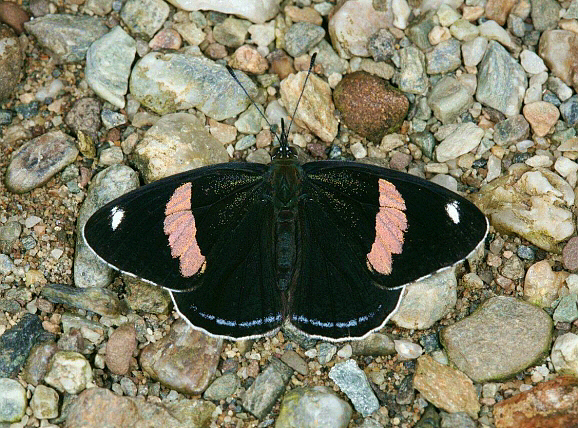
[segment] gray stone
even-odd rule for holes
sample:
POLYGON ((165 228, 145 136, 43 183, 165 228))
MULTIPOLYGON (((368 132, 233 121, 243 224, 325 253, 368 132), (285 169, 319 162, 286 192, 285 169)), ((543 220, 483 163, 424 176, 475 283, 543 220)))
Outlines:
MULTIPOLYGON (((22 231, 22 226, 19 222, 15 221, 10 221, 0 227, 0 251, 6 253, 10 253, 14 244, 16 243, 22 231)), ((6 266, 12 266, 4 259, 2 265, 6 266)), ((9 272, 4 272, 4 269, 0 267, 0 273, 8 274, 9 272)), ((13 265, 12 261, 9 262, 13 265)), ((9 269, 12 270, 12 267, 9 269)))
POLYGON ((374 357, 392 355, 396 353, 394 341, 389 336, 379 333, 373 333, 362 339, 351 342, 352 350, 353 355, 361 355, 374 357))
POLYGON ((435 25, 434 18, 436 14, 436 10, 432 10, 415 20, 407 27, 406 32, 409 38, 419 49, 424 50, 431 48, 431 45, 428 38, 428 35, 435 25))
POLYGON ((490 41, 485 54, 479 66, 478 83, 476 93, 476 97, 478 101, 503 113, 508 117, 519 114, 526 89, 528 85, 526 74, 521 66, 498 42, 490 41))
POLYGON ((128 166, 122 165, 113 165, 98 173, 92 180, 83 203, 80 209, 77 224, 77 235, 74 266, 74 282, 77 287, 105 287, 112 281, 115 271, 91 251, 84 241, 83 230, 88 219, 97 209, 128 191, 136 189, 139 185, 138 174, 128 166))
POLYGON ((401 61, 401 69, 399 77, 399 87, 402 91, 420 95, 426 95, 429 85, 425 69, 425 56, 420 50, 410 45, 409 47, 403 48, 400 53, 401 61))
POLYGON ((424 155, 431 159, 432 159, 436 142, 434 137, 432 133, 428 131, 413 133, 409 135, 411 142, 419 147, 422 151, 424 155))
POLYGON ((469 67, 475 67, 479 64, 483 57, 486 50, 488 44, 488 40, 484 37, 477 37, 470 41, 463 44, 461 48, 464 62, 465 65, 469 67))
POLYGON ((258 418, 262 419, 270 412, 278 398, 282 395, 293 373, 292 369, 276 358, 272 358, 266 369, 258 375, 254 382, 247 390, 245 395, 242 400, 242 404, 245 409, 258 418))
POLYGON ((52 131, 35 138, 25 143, 13 154, 6 173, 5 182, 8 190, 17 193, 25 193, 48 182, 53 176, 75 160, 78 153, 73 138, 60 131, 52 131))
POLYGON ((131 33, 149 38, 152 38, 156 32, 160 29, 168 17, 170 10, 168 4, 161 0, 128 0, 123 7, 120 16, 131 32, 131 33))
POLYGON ((295 388, 284 396, 278 416, 275 424, 275 428, 311 427, 315 426, 324 427, 346 428, 348 426, 352 412, 352 408, 348 403, 341 399, 329 388, 321 386, 295 388))
POLYGON ((168 314, 172 306, 172 301, 169 292, 161 287, 155 286, 139 280, 128 275, 122 275, 126 290, 126 295, 125 299, 130 308, 135 311, 139 311, 156 314, 168 314))
POLYGON ((36 37, 40 45, 52 52, 61 62, 79 62, 84 60, 90 45, 96 40, 108 32, 108 28, 101 18, 84 15, 50 14, 24 23, 24 27, 28 32, 36 37))
POLYGON ((285 49, 288 54, 293 57, 297 57, 306 53, 324 38, 325 34, 325 30, 321 27, 308 22, 295 22, 289 29, 285 35, 285 49))
POLYGON ((446 123, 454 122, 458 116, 471 107, 474 101, 467 89, 458 80, 451 76, 443 76, 433 88, 428 98, 428 105, 432 110, 436 118, 445 124, 446 123))
POLYGON ((23 417, 24 417, 27 405, 26 390, 21 386, 19 382, 13 379, 5 378, 0 378, 0 424, 20 422, 23 417))
POLYGON ((263 118, 259 110, 263 110, 261 106, 257 107, 255 105, 251 105, 247 110, 240 115, 238 120, 234 124, 237 129, 240 133, 257 135, 261 131, 263 127, 261 122, 265 123, 263 118))
POLYGON ((317 358, 321 365, 325 365, 330 362, 335 355, 337 351, 337 346, 331 343, 327 342, 320 342, 316 347, 318 353, 317 358))
POLYGON ((232 397, 235 392, 240 385, 239 379, 236 374, 232 373, 228 373, 218 377, 217 377, 205 391, 203 397, 208 400, 212 400, 216 401, 230 397, 232 397))
POLYGON ((461 55, 460 42, 453 38, 440 43, 434 47, 434 49, 426 54, 427 66, 427 74, 436 74, 447 73, 455 70, 461 66, 461 55))
POLYGON ((494 139, 495 143, 501 146, 508 146, 528 138, 530 134, 530 128, 528 123, 522 114, 518 114, 497 123, 494 128, 494 139))
POLYGON ((578 121, 578 95, 574 95, 560 105, 560 111, 563 118, 566 123, 570 126, 574 126, 578 121))
POLYGON ((454 269, 447 269, 428 278, 412 283, 406 287, 406 293, 402 300, 399 309, 391 319, 394 323, 400 327, 408 329, 426 329, 432 326, 436 322, 444 317, 455 306, 457 299, 457 281, 454 269))
POLYGON ((443 330, 440 339, 452 363, 476 382, 485 382, 509 378, 537 362, 549 352, 553 326, 552 319, 541 309, 531 304, 510 297, 498 296, 488 300, 483 304, 470 316, 443 330))
MULTIPOLYGON (((219 121, 236 116, 249 106, 250 101, 242 89, 232 78, 224 66, 218 64, 208 59, 179 53, 169 53, 153 52, 148 54, 137 63, 133 69, 130 82, 130 92, 142 104, 159 114, 165 114, 184 109, 197 108, 210 117, 219 121)), ((249 94, 255 99, 257 93, 257 89, 254 83, 243 73, 239 71, 234 72, 249 94)))
POLYGON ((542 31, 556 28, 558 23, 561 6, 556 0, 531 0, 531 17, 535 30, 542 31))
POLYGON ((476 428, 476 423, 468 414, 464 412, 450 413, 442 412, 442 418, 440 426, 442 428, 476 428))
POLYGON ((553 315, 554 322, 566 322, 571 323, 577 319, 578 319, 578 306, 577 308, 578 296, 574 293, 569 294, 569 295, 562 297, 553 315))
POLYGON ((386 61, 392 57, 395 51, 395 45, 396 41, 394 36, 386 29, 381 29, 376 33, 369 38, 368 48, 369 52, 375 61, 386 61))
POLYGON ((60 303, 81 309, 87 310, 105 316, 115 317, 121 314, 121 304, 116 293, 105 288, 95 287, 84 289, 62 284, 50 284, 43 287, 41 291, 41 296, 53 303, 60 303))
POLYGON ((129 75, 136 52, 136 41, 129 35, 118 25, 108 33, 93 43, 87 53, 85 73, 87 84, 101 97, 112 104, 120 108, 125 107, 125 101, 124 96, 127 92, 129 75))
POLYGON ((246 150, 256 144, 256 137, 253 135, 248 135, 238 140, 234 147, 236 151, 241 151, 246 150))
POLYGON ((328 76, 334 73, 343 74, 347 71, 348 65, 348 61, 340 57, 335 51, 329 42, 322 40, 313 47, 309 52, 309 54, 317 53, 316 64, 322 65, 324 75, 328 76))
POLYGON ((281 361, 286 364, 294 370, 301 374, 305 376, 308 372, 308 368, 307 364, 300 355, 294 351, 290 350, 284 353, 281 357, 281 361))
POLYGON ((214 26, 213 31, 213 36, 218 43, 231 48, 237 48, 243 45, 248 32, 249 27, 252 26, 250 22, 232 17, 229 17, 221 23, 214 26))
POLYGON ((199 120, 194 115, 187 113, 175 113, 163 116, 148 130, 143 138, 137 145, 132 154, 132 161, 141 173, 144 181, 148 183, 170 175, 215 163, 228 162, 228 155, 222 143, 215 139, 199 120))
POLYGON ((35 344, 54 339, 53 335, 45 332, 38 316, 28 313, 26 313, 18 323, 0 336, 0 348, 2 351, 0 354, 0 378, 5 377, 15 377, 18 373, 26 361, 31 350, 35 344))
POLYGON ((364 416, 368 416, 374 412, 379 408, 379 403, 370 385, 364 372, 358 366, 354 359, 350 359, 342 363, 338 363, 329 371, 329 376, 335 383, 348 397, 353 404, 356 410, 364 416))

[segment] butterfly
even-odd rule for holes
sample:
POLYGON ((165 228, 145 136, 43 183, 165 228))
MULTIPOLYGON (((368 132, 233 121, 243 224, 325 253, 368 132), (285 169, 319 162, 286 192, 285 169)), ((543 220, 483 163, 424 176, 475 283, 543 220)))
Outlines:
POLYGON ((288 132, 283 123, 278 145, 273 151, 270 165, 236 162, 207 166, 173 175, 131 191, 97 210, 86 223, 82 232, 89 247, 103 260, 117 270, 168 290, 178 313, 193 327, 214 336, 235 340, 275 334, 286 321, 311 337, 334 341, 362 338, 384 326, 398 308, 407 284, 454 265, 470 255, 484 239, 488 230, 487 218, 473 203, 446 188, 412 175, 372 165, 347 161, 316 161, 299 164, 296 150, 288 144, 288 132))

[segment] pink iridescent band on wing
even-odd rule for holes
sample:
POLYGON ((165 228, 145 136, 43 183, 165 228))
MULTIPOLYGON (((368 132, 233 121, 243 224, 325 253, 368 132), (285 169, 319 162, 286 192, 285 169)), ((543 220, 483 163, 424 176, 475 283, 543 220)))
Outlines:
POLYGON ((379 202, 380 208, 376 216, 375 224, 376 230, 375 239, 370 252, 367 257, 369 262, 376 272, 387 275, 391 273, 392 269, 392 254, 401 254, 404 240, 404 233, 407 229, 407 219, 404 212, 406 208, 403 198, 394 185, 384 179, 379 179, 379 202))
POLYGON ((191 210, 191 206, 192 186, 190 182, 182 185, 175 190, 165 208, 164 233, 168 235, 172 258, 179 258, 179 263, 181 275, 185 277, 190 277, 197 273, 201 268, 205 262, 205 258, 201 253, 200 249, 196 240, 196 231, 195 220, 191 210))

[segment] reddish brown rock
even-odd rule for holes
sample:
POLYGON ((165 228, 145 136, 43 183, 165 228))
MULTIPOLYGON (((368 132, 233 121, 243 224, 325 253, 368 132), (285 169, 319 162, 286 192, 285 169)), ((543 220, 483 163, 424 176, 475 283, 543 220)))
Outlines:
POLYGON ((136 330, 132 323, 126 323, 117 328, 111 335, 107 343, 106 350, 106 364, 110 371, 116 374, 123 375, 128 373, 133 352, 135 351, 137 345, 136 330))
POLYGON ((389 85, 385 80, 363 71, 359 71, 347 75, 342 79, 334 90, 333 97, 337 109, 341 112, 343 123, 352 130, 373 142, 380 142, 385 135, 396 131, 401 126, 409 108, 409 102, 406 96, 398 90, 389 85))
POLYGON ((538 384, 533 389, 521 393, 496 404, 493 411, 496 428, 566 428, 578 426, 578 379, 571 376, 561 376, 556 379, 538 384))
POLYGON ((170 28, 166 28, 161 30, 151 39, 149 43, 149 47, 153 50, 168 49, 176 50, 180 49, 182 44, 182 40, 181 35, 174 29, 170 28))
POLYGON ((12 28, 20 35, 24 30, 23 23, 29 21, 30 18, 27 12, 24 11, 21 6, 13 2, 3 1, 0 4, 0 21, 8 25, 12 28))
POLYGON ((152 378, 177 391, 188 394, 200 394, 206 389, 215 374, 224 340, 211 337, 188 326, 184 320, 179 319, 172 325, 170 333, 160 340, 143 348, 140 357, 141 366, 152 378))
POLYGON ((14 31, 6 25, 0 24, 0 53, 0 100, 6 99, 11 97, 19 82, 23 64, 23 54, 21 49, 19 40, 14 31))
POLYGON ((286 54, 283 50, 275 50, 268 55, 268 59, 271 64, 271 72, 278 75, 280 80, 285 79, 288 75, 296 72, 296 71, 293 65, 293 59, 286 54))
POLYGON ((567 243, 564 248, 562 253, 563 259, 563 263, 565 268, 570 271, 574 271, 578 270, 578 237, 572 237, 567 243))

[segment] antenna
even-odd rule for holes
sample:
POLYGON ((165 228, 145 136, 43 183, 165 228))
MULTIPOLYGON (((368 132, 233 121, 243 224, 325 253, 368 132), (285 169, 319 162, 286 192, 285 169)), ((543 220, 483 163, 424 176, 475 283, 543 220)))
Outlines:
MULTIPOLYGON (((285 132, 285 126, 283 118, 281 120, 281 138, 277 133, 273 133, 279 142, 280 146, 284 146, 288 145, 288 139, 289 131, 291 127, 300 102, 304 92, 306 84, 310 75, 316 59, 317 53, 313 53, 310 63, 306 78, 300 95, 294 110, 289 126, 285 132)), ((273 128, 267 118, 241 83, 234 71, 233 68, 226 64, 226 68, 231 76, 244 92, 253 105, 269 126, 271 128, 273 128)))

